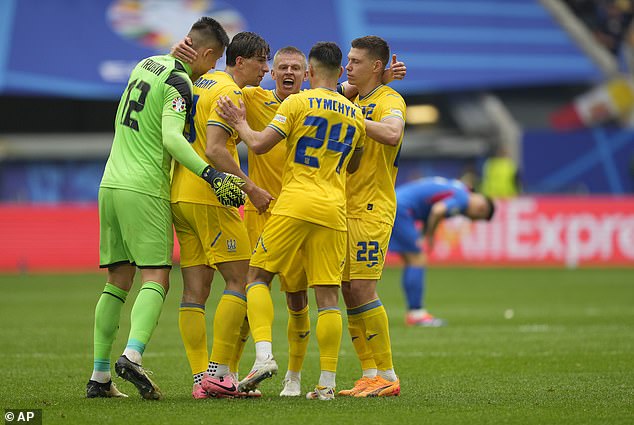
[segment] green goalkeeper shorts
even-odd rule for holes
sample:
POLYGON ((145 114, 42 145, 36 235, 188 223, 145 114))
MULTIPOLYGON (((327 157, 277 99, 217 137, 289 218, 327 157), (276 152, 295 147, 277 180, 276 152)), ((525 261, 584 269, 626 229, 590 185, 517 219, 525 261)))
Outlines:
POLYGON ((148 268, 171 267, 173 247, 173 234, 171 210, 169 201, 156 197, 129 190, 100 187, 98 195, 100 227, 100 267, 105 268, 116 264, 131 263, 141 268, 148 268))

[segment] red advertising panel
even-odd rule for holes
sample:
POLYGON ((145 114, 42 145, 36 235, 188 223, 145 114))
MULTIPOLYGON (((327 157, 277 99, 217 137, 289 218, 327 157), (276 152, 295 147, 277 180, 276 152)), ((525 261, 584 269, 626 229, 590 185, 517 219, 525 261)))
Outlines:
MULTIPOLYGON (((99 221, 97 204, 92 203, 87 204, 27 205, 0 205, 0 272, 69 271, 96 271, 99 265, 99 221)), ((177 243, 175 249, 175 257, 180 253, 177 243)))
MULTIPOLYGON (((435 247, 430 259, 430 264, 447 265, 509 266, 517 265, 538 266, 623 266, 634 267, 634 197, 525 197, 497 203, 496 217, 490 222, 473 222, 459 217, 444 221, 438 232, 435 247)), ((0 205, 0 272, 41 271, 89 271, 98 269, 98 213, 96 204, 66 205, 0 205)), ((395 256, 388 255, 388 263, 395 263, 395 256)), ((178 258, 178 245, 175 246, 175 258, 178 258)))
POLYGON ((22 272, 39 270, 43 271, 96 270, 98 266, 99 246, 99 226, 97 205, 93 203, 65 205, 54 204, 26 205, 0 205, 0 271, 18 271, 22 272))
POLYGON ((634 266, 634 197, 524 197, 506 201, 497 201, 496 215, 491 222, 472 222, 460 217, 445 221, 439 231, 434 250, 430 258, 432 264, 513 265, 565 265, 569 266, 588 265, 634 266))

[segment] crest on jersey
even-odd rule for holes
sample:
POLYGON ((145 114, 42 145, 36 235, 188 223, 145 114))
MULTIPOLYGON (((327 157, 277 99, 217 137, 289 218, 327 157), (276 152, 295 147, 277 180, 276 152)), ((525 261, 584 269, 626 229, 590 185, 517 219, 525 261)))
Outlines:
POLYGON ((278 114, 276 114, 273 120, 276 121, 277 121, 283 124, 286 123, 286 117, 282 115, 278 114))
POLYGON ((237 247, 237 243, 235 239, 228 239, 226 240, 227 248, 228 252, 236 252, 237 247))
POLYGON ((184 112, 186 109, 186 102, 184 98, 180 97, 179 97, 172 100, 172 109, 176 111, 177 112, 184 112))

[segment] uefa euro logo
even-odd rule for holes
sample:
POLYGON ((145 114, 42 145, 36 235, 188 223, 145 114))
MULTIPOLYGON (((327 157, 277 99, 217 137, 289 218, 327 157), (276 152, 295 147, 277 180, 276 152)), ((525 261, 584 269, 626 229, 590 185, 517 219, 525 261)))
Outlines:
POLYGON ((246 26, 245 20, 238 10, 227 3, 221 1, 203 0, 114 0, 107 11, 107 19, 112 29, 124 38, 131 39, 143 46, 161 51, 165 51, 186 34, 192 23, 202 16, 209 16, 220 22, 227 32, 230 39, 237 33, 243 31, 246 26))

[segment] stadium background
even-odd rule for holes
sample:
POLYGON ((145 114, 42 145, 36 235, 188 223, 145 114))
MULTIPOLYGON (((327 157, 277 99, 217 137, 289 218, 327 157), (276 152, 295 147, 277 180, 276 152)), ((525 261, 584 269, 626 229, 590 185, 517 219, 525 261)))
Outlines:
MULTIPOLYGON (((90 269, 97 264, 97 218, 95 204, 99 182, 112 138, 112 119, 129 71, 139 58, 166 51, 203 13, 218 18, 232 34, 246 29, 263 34, 274 50, 292 43, 307 52, 314 41, 327 39, 337 41, 345 52, 354 37, 377 33, 388 40, 393 52, 409 66, 406 80, 392 83, 407 99, 408 117, 397 184, 421 176, 479 176, 484 161, 502 146, 520 167, 523 199, 501 202, 502 207, 492 226, 453 221, 441 233, 441 242, 432 259, 438 264, 633 264, 634 253, 634 131, 630 124, 634 93, 629 65, 630 43, 625 31, 631 17, 630 1, 588 1, 531 0, 397 1, 387 8, 381 0, 325 0, 316 9, 308 2, 296 2, 291 18, 283 1, 218 1, 104 0, 91 2, 67 1, 4 0, 0 5, 0 99, 0 233, 5 242, 0 249, 0 271, 90 269), (620 27, 611 21, 608 6, 617 8, 620 27), (557 232, 556 240, 547 238, 542 229, 557 232)), ((272 88, 270 77, 262 84, 272 88)))
MULTIPOLYGON (((393 423, 474 424, 632 424, 633 409, 634 295, 634 143, 631 45, 625 31, 631 20, 631 1, 607 0, 329 0, 313 1, 97 0, 0 0, 0 383, 0 404, 6 409, 42 409, 42 423, 167 424, 393 423), (337 40, 345 53, 353 37, 374 33, 383 36, 409 68, 406 80, 392 83, 407 99, 408 118, 398 183, 422 176, 478 176, 486 159, 503 146, 520 166, 523 194, 501 202, 495 221, 480 225, 457 219, 445 222, 427 274, 427 305, 433 313, 448 320, 448 326, 435 329, 405 327, 399 268, 388 267, 378 288, 389 315, 395 363, 404 390, 399 398, 362 400, 339 397, 331 404, 277 398, 281 376, 262 384, 263 400, 191 400, 191 378, 177 327, 181 280, 178 269, 171 274, 172 288, 143 364, 154 370, 167 399, 159 403, 142 403, 126 382, 115 380, 131 397, 126 400, 85 400, 85 385, 92 363, 92 321, 96 299, 104 284, 104 272, 97 272, 98 248, 97 188, 112 139, 113 117, 130 68, 139 58, 166 51, 201 14, 215 16, 233 33, 243 30, 259 31, 275 49, 292 43, 306 51, 316 40, 337 40)), ((282 368, 287 364, 284 295, 274 291, 276 356, 282 368)), ((337 383, 342 389, 358 378, 359 368, 350 340, 343 337, 337 383)), ((312 337, 302 377, 304 391, 319 377, 317 343, 312 337)), ((122 314, 121 330, 112 352, 116 355, 124 348, 132 302, 130 296, 122 314)), ((208 327, 223 286, 217 277, 209 300, 208 327)), ((241 373, 253 360, 253 345, 247 343, 241 373)), ((317 308, 310 300, 313 327, 317 308)))

